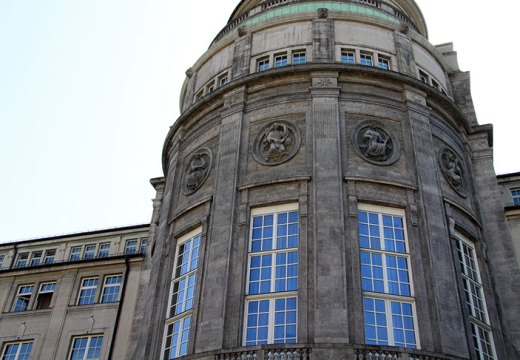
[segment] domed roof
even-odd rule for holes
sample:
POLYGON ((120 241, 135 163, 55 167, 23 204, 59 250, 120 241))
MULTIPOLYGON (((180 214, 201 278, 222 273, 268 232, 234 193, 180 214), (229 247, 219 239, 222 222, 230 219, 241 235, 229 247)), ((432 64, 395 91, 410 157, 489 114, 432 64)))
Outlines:
MULTIPOLYGON (((427 38, 428 36, 426 23, 421 11, 417 4, 414 0, 391 0, 383 1, 377 0, 378 2, 385 3, 392 6, 396 6, 403 10, 403 11, 412 21, 417 27, 420 33, 427 38)), ((235 20, 261 4, 273 2, 278 2, 282 3, 285 2, 302 1, 300 0, 241 0, 229 18, 228 23, 229 23, 235 20)), ((359 0, 339 0, 341 1, 362 2, 359 0)))

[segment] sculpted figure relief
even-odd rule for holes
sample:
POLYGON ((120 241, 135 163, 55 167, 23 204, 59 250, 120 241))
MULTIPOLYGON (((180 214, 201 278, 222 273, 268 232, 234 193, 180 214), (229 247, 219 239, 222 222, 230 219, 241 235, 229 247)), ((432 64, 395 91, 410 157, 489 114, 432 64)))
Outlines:
POLYGON ((452 188, 460 195, 465 197, 464 180, 464 170, 462 161, 458 155, 450 149, 444 147, 440 154, 440 162, 441 170, 446 179, 452 188))
POLYGON ((263 128, 254 144, 253 155, 257 161, 265 165, 277 165, 286 161, 293 157, 299 149, 300 143, 300 137, 297 128, 287 122, 279 121, 270 124, 263 128))
POLYGON ((389 165, 398 160, 400 154, 398 147, 398 143, 394 141, 392 136, 388 132, 384 130, 382 124, 376 121, 368 121, 363 123, 362 123, 354 130, 353 137, 355 148, 359 155, 369 162, 380 165, 389 165))
POLYGON ((209 173, 211 165, 211 153, 208 149, 204 148, 197 151, 192 157, 188 163, 185 173, 186 174, 185 183, 185 193, 189 194, 193 193, 200 188, 203 183, 207 177, 209 173))

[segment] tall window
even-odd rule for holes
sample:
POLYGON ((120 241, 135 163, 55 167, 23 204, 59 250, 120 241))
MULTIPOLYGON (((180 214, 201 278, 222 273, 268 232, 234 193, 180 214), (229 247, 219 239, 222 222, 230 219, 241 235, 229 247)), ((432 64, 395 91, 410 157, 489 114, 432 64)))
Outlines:
POLYGON ((120 275, 113 275, 111 276, 107 276, 105 277, 101 301, 102 303, 115 302, 119 301, 120 289, 121 288, 122 276, 120 275))
POLYGON ((148 246, 148 238, 142 238, 141 241, 140 246, 140 250, 139 248, 140 253, 145 254, 148 246))
POLYGON ((472 334, 475 350, 479 359, 484 360, 496 359, 490 323, 485 300, 481 278, 474 246, 472 243, 460 234, 456 233, 457 252, 459 261, 466 302, 469 311, 472 334))
POLYGON ((18 342, 6 343, 4 346, 1 359, 4 360, 29 360, 32 347, 32 341, 22 341, 18 342))
POLYGON ((45 283, 41 284, 38 293, 36 300, 36 304, 35 309, 47 309, 51 307, 51 302, 52 298, 55 288, 56 283, 52 282, 53 283, 45 283))
POLYGON ((31 257, 30 266, 36 266, 40 264, 41 263, 42 255, 42 251, 34 251, 33 253, 32 251, 31 257))
POLYGON ((257 209, 253 209, 251 223, 251 235, 249 245, 247 287, 245 310, 244 339, 244 346, 265 344, 292 343, 297 343, 297 303, 298 275, 299 217, 297 204, 286 205, 257 209))
POLYGON ((390 70, 390 59, 386 57, 379 55, 378 56, 378 67, 382 69, 389 70, 390 70))
POLYGON ((193 299, 195 291, 199 254, 200 240, 200 235, 201 229, 200 228, 182 237, 177 240, 176 256, 170 289, 170 298, 168 320, 166 321, 164 353, 164 359, 173 359, 187 354, 188 350, 189 332, 191 320, 191 314, 193 306, 193 299))
POLYGON ((358 215, 358 227, 360 250, 365 332, 365 340, 366 344, 387 345, 411 348, 419 348, 416 332, 415 306, 413 292, 404 217, 404 212, 397 209, 360 204, 358 215))
POLYGON ((78 305, 86 305, 95 303, 95 297, 99 280, 96 276, 95 278, 88 278, 82 279, 81 287, 79 292, 78 301, 78 305))
POLYGON ((515 205, 520 205, 520 189, 512 189, 511 192, 514 206, 515 205))
POLYGON ((4 259, 4 255, 0 255, 0 269, 3 265, 4 259))
POLYGON ((103 340, 103 336, 98 335, 96 336, 90 336, 74 337, 73 340, 70 353, 69 360, 97 360, 101 359, 101 353, 103 340))
POLYGON ((306 62, 306 52, 304 51, 296 51, 292 53, 292 64, 305 64, 306 62))
POLYGON ((31 284, 29 285, 22 285, 18 287, 17 294, 14 301, 12 309, 13 312, 19 312, 28 310, 28 308, 30 300, 33 290, 33 285, 31 284))

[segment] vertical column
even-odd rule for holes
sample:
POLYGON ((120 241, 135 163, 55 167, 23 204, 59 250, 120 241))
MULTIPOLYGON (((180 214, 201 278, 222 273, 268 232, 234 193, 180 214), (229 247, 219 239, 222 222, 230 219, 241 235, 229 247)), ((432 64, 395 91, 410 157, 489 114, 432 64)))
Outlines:
POLYGON ((249 74, 250 58, 251 48, 252 34, 246 34, 246 30, 245 27, 240 27, 238 31, 240 36, 235 42, 233 57, 231 78, 235 79, 249 74))
MULTIPOLYGON (((489 128, 481 127, 480 131, 469 136, 469 143, 473 157, 472 167, 476 193, 479 199, 479 209, 483 220, 485 246, 490 273, 494 287, 494 294, 498 310, 498 316, 502 324, 503 335, 506 343, 506 349, 500 349, 497 343, 498 358, 513 358, 520 357, 519 351, 520 347, 520 323, 517 318, 520 313, 520 272, 515 256, 513 243, 504 213, 502 199, 493 165, 493 151, 489 143, 489 128)), ((498 332, 496 328, 492 331, 498 332)), ((495 338, 499 335, 495 333, 495 338)))
POLYGON ((461 312, 460 301, 458 294, 454 286, 457 282, 450 243, 450 237, 445 216, 440 182, 438 176, 435 151, 429 118, 430 112, 426 105, 425 94, 405 90, 405 97, 408 105, 409 121, 418 188, 417 199, 417 206, 419 230, 419 240, 423 257, 425 275, 431 285, 428 289, 430 302, 430 317, 432 321, 432 328, 434 344, 434 352, 447 353, 469 358, 467 340, 461 312))
POLYGON ((334 23, 332 19, 328 19, 328 9, 324 8, 320 8, 318 11, 318 19, 313 19, 313 62, 330 62, 334 61, 334 23))
POLYGON ((225 321, 227 310, 226 302, 229 283, 230 257, 232 252, 234 234, 235 214, 237 210, 237 188, 239 163, 240 144, 244 103, 245 99, 245 86, 225 95, 224 109, 221 114, 222 120, 221 125, 214 195, 211 213, 212 219, 208 235, 208 240, 205 258, 206 267, 204 271, 200 306, 203 310, 200 315, 194 352, 208 351, 222 348, 226 331, 225 326, 225 321))
POLYGON ((395 32, 394 35, 395 42, 399 69, 398 68, 399 72, 409 75, 415 78, 417 77, 415 62, 412 43, 410 37, 403 33, 395 32))
POLYGON ((169 210, 172 206, 172 199, 174 184, 177 175, 178 151, 177 147, 170 151, 168 155, 169 160, 158 222, 155 232, 155 239, 149 241, 154 243, 155 250, 151 260, 150 268, 143 271, 143 276, 147 276, 149 271, 149 277, 146 298, 152 303, 147 305, 141 321, 141 331, 133 358, 134 359, 144 359, 151 356, 159 358, 162 350, 161 347, 164 329, 165 314, 169 290, 168 285, 169 277, 174 255, 170 250, 170 225, 168 224, 169 214, 169 210))
POLYGON ((312 216, 312 233, 309 243, 314 249, 314 342, 343 343, 348 342, 348 324, 345 270, 345 242, 343 206, 343 186, 341 166, 341 146, 339 118, 339 89, 337 85, 338 73, 313 73, 312 78, 312 85, 311 92, 312 96, 313 172, 311 186, 311 205, 315 209, 309 212, 312 216))

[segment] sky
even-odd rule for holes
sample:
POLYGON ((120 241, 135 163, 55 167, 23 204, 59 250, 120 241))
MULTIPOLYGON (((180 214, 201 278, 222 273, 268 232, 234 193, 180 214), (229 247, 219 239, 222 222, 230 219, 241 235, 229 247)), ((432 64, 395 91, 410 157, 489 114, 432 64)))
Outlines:
MULTIPOLYGON (((179 115, 179 95, 186 71, 208 47, 214 37, 225 24, 239 0, 45 0, 0 0, 0 190, 0 242, 4 242, 150 222, 154 191, 148 179, 162 176, 161 152, 165 136, 179 115)), ((487 5, 468 0, 417 0, 428 23, 430 41, 435 44, 453 42, 458 53, 460 69, 471 72, 472 94, 480 124, 492 123, 494 127, 495 168, 498 174, 519 171, 517 136, 520 127, 515 107, 517 99, 515 85, 520 84, 520 72, 513 66, 520 57, 515 13, 520 9, 520 5, 510 2, 507 7, 487 5)))

